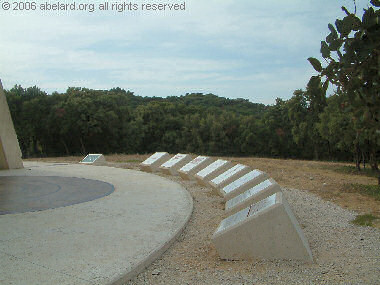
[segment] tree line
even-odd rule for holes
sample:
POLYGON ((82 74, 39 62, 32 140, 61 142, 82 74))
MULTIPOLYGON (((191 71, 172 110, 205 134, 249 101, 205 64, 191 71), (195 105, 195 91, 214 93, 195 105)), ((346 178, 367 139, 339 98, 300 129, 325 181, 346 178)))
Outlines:
POLYGON ((308 59, 318 74, 312 77, 305 88, 294 91, 293 96, 288 100, 277 99, 274 105, 267 106, 250 102, 244 99, 225 99, 212 94, 195 93, 164 98, 135 96, 133 92, 118 88, 107 90, 95 90, 84 88, 68 88, 66 92, 47 94, 36 86, 27 88, 17 85, 6 91, 6 95, 24 157, 45 156, 55 156, 94 153, 149 153, 157 151, 180 152, 213 155, 258 156, 307 159, 354 160, 358 169, 363 162, 367 162, 378 171, 378 163, 380 140, 379 114, 380 110, 380 86, 379 59, 380 43, 379 12, 380 0, 371 0, 372 7, 365 9, 362 20, 342 6, 346 16, 327 26, 331 32, 321 44, 321 54, 325 61, 324 67, 315 57, 308 59), (330 83, 338 88, 332 96, 325 96, 330 83))
MULTIPOLYGON (((24 157, 70 155, 91 153, 148 153, 163 150, 173 153, 183 152, 213 155, 260 156, 291 158, 351 160, 354 148, 355 132, 350 115, 342 110, 341 97, 335 95, 325 99, 322 91, 313 94, 308 86, 305 90, 296 90, 292 98, 288 100, 277 99, 273 106, 252 103, 243 99, 228 99, 209 94, 188 94, 179 97, 155 98, 136 96, 132 92, 117 88, 109 90, 94 90, 83 88, 70 88, 64 93, 47 94, 36 87, 23 88, 19 85, 5 91, 22 152, 24 157)), ((369 157, 367 143, 363 140, 360 152, 360 156, 369 157)))

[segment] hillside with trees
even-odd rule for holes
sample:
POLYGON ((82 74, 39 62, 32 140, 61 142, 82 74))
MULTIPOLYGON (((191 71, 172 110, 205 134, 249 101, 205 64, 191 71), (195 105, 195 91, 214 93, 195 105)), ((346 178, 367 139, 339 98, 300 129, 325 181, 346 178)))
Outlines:
POLYGON ((84 88, 70 88, 64 93, 47 94, 37 87, 24 88, 18 85, 6 91, 6 95, 24 157, 58 156, 93 153, 150 153, 161 150, 173 153, 182 152, 212 155, 255 156, 327 160, 355 160, 358 170, 362 163, 367 162, 377 171, 380 145, 380 100, 379 89, 380 83, 379 60, 380 44, 379 11, 380 1, 372 0, 372 6, 365 10, 362 19, 342 7, 346 17, 328 25, 330 33, 321 44, 321 53, 325 61, 325 66, 316 58, 308 58, 318 75, 312 77, 304 89, 295 90, 290 100, 276 99, 275 105, 267 106, 250 102, 244 99, 225 99, 212 94, 189 94, 164 98, 136 96, 133 92, 118 88, 107 90, 95 90, 84 88), (332 96, 325 96, 330 83, 338 88, 332 96))

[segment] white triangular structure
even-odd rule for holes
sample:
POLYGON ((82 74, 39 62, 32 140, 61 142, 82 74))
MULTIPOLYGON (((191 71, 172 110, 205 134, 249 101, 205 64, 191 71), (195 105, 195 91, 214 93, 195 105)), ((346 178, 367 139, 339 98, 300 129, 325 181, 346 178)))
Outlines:
POLYGON ((202 170, 195 174, 195 177, 199 185, 206 186, 206 187, 210 186, 209 182, 213 179, 226 171, 232 167, 232 163, 231 162, 226 160, 218 159, 202 170))
POLYGON ((207 166, 213 161, 210 157, 204 156, 198 156, 178 170, 179 175, 184 179, 187 180, 193 180, 195 179, 194 174, 195 174, 199 171, 207 166))
POLYGON ((0 169, 16 169, 23 168, 22 155, 17 137, 14 126, 9 109, 2 85, 1 80, 0 81, 0 169))
POLYGON ((293 213, 281 192, 278 192, 228 217, 222 221, 212 237, 212 240, 221 258, 229 260, 256 259, 265 259, 269 260, 280 259, 313 261, 312 254, 307 241, 293 213))
POLYGON ((140 169, 147 172, 155 172, 159 170, 158 168, 164 163, 170 159, 170 155, 166 152, 156 152, 140 164, 140 169))
POLYGON ((166 174, 171 175, 178 175, 178 170, 186 164, 192 160, 191 156, 187 154, 183 154, 179 153, 178 154, 174 156, 159 167, 160 171, 161 171, 166 174))
POLYGON ((278 192, 281 192, 281 188, 276 182, 276 181, 270 178, 249 189, 237 196, 227 201, 225 207, 225 216, 229 216, 237 212, 242 210, 247 207, 264 199, 278 192))
POLYGON ((106 161, 104 156, 101 154, 88 154, 80 163, 84 164, 99 165, 104 165, 106 161))
POLYGON ((221 195, 224 197, 225 201, 229 200, 232 198, 237 196, 245 191, 251 187, 255 186, 263 181, 268 178, 267 174, 259 170, 255 169, 242 176, 229 184, 225 186, 221 189, 220 190, 221 195))
POLYGON ((246 166, 241 164, 238 164, 233 167, 216 177, 210 181, 210 185, 214 188, 214 192, 221 196, 221 194, 218 190, 229 184, 235 180, 246 174, 250 171, 250 168, 246 166))

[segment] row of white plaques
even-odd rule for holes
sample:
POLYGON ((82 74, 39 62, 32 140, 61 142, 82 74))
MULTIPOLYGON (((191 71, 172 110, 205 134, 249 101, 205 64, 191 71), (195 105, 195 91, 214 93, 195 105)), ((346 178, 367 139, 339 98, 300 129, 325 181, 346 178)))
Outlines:
POLYGON ((214 160, 206 156, 199 156, 193 159, 187 154, 178 154, 172 157, 167 152, 157 152, 141 163, 141 170, 151 172, 161 171, 170 175, 178 175, 187 180, 196 180, 200 185, 212 187, 213 191, 225 199, 225 218, 220 224, 212 238, 214 244, 221 258, 231 260, 255 258, 264 259, 290 259, 312 261, 312 254, 307 241, 293 213, 284 197, 279 185, 265 173, 257 169, 253 170, 242 164, 233 165, 230 161, 220 159, 214 160))

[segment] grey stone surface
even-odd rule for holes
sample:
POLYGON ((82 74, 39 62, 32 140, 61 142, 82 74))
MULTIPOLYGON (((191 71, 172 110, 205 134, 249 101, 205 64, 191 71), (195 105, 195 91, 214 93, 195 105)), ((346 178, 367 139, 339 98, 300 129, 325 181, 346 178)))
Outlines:
POLYGON ((114 185, 115 190, 111 195, 89 202, 38 212, 4 215, 0 216, 0 284, 121 284, 138 273, 163 253, 181 232, 191 215, 193 206, 191 196, 182 186, 162 177, 137 171, 100 166, 94 166, 75 164, 70 165, 35 163, 28 162, 25 169, 0 171, 0 176, 58 176, 77 177, 100 180, 114 185))
POLYGON ((211 163, 213 162, 213 159, 209 157, 205 156, 198 156, 178 170, 180 177, 186 180, 195 180, 194 174, 195 174, 206 167, 211 163))
POLYGON ((221 189, 220 188, 220 192, 223 196, 226 201, 235 197, 242 193, 251 187, 256 185, 262 182, 263 181, 268 177, 267 174, 259 170, 256 169, 251 171, 232 182, 221 189))
POLYGON ((110 194, 115 190, 112 184, 97 180, 72 177, 50 176, 0 176, 0 215, 39 211, 67 206, 95 200, 110 194))
POLYGON ((195 174, 196 179, 199 184, 208 187, 213 187, 210 185, 210 181, 216 177, 223 173, 232 167, 232 163, 231 162, 226 160, 219 159, 214 162, 202 170, 195 174))
POLYGON ((242 176, 246 174, 250 171, 250 167, 241 164, 237 164, 221 174, 210 181, 210 184, 212 188, 214 188, 216 194, 223 195, 220 191, 219 189, 221 189, 227 185, 238 179, 242 176))
POLYGON ((21 159, 21 155, 22 156, 14 126, 9 109, 2 85, 1 80, 0 81, 0 169, 15 169, 22 168, 23 164, 21 159))
POLYGON ((171 175, 178 175, 178 170, 192 160, 191 156, 187 154, 184 154, 178 153, 170 159, 161 165, 159 168, 164 174, 171 175))
POLYGON ((222 259, 232 260, 251 259, 255 259, 278 260, 282 259, 291 260, 301 260, 307 262, 313 262, 312 252, 300 226, 288 204, 280 191, 270 196, 224 219, 212 237, 212 240, 218 253, 222 259))
POLYGON ((277 192, 281 192, 281 188, 274 180, 270 178, 255 186, 251 188, 237 196, 227 201, 225 206, 226 216, 233 214, 255 203, 256 203, 265 198, 272 195, 277 192))
POLYGON ((80 163, 86 164, 101 165, 105 165, 105 161, 106 162, 104 155, 103 157, 103 154, 88 154, 80 163))
POLYGON ((159 166, 160 166, 164 163, 170 159, 170 155, 166 152, 156 152, 140 164, 140 168, 142 171, 151 172, 155 172, 159 170, 159 166))

